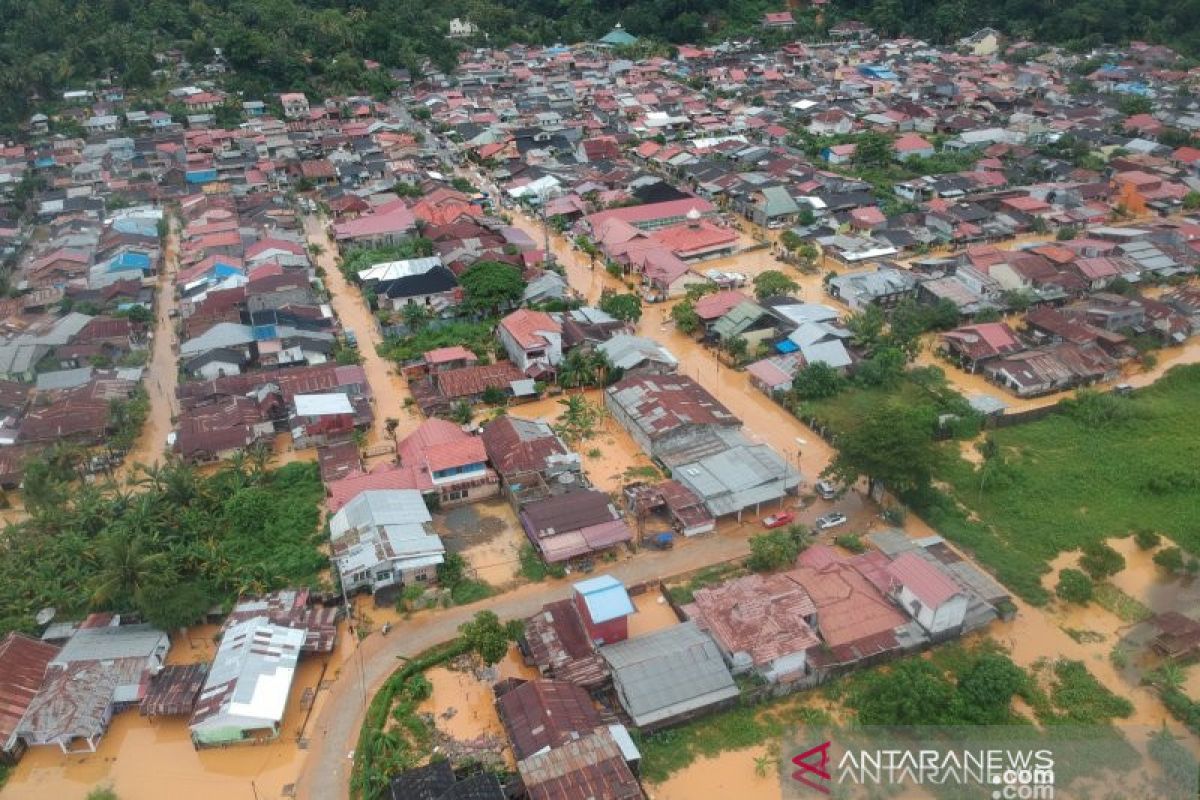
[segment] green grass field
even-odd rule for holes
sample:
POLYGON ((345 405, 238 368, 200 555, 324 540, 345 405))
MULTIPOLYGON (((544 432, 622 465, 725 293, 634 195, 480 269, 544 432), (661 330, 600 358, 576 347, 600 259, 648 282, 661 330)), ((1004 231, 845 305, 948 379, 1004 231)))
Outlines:
POLYGON ((1103 539, 1128 535, 1137 528, 1147 528, 1165 535, 1192 554, 1200 554, 1200 366, 1176 368, 1155 385, 1128 398, 1100 397, 1095 413, 1057 413, 1039 421, 993 432, 1004 460, 981 489, 980 469, 956 456, 950 445, 939 478, 952 487, 953 498, 975 514, 972 520, 940 492, 930 492, 913 504, 947 537, 969 547, 1013 589, 1034 602, 1046 599, 1036 580, 1057 553, 1103 539))

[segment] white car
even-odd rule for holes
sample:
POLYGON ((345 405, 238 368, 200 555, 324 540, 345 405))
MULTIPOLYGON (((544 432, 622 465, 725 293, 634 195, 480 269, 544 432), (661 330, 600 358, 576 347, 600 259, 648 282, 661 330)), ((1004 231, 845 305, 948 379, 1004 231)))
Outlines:
POLYGON ((845 514, 838 512, 833 512, 817 518, 815 522, 815 527, 819 530, 828 530, 845 524, 849 520, 845 514))
POLYGON ((822 499, 829 500, 835 499, 839 493, 839 488, 830 481, 822 480, 815 485, 815 491, 822 499))

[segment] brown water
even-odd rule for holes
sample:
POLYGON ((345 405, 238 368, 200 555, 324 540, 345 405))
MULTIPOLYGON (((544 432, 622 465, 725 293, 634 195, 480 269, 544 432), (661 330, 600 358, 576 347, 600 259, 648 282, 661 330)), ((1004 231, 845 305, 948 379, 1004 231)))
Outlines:
POLYGON ((649 633, 679 624, 680 620, 661 592, 656 589, 642 593, 632 598, 637 612, 628 617, 628 636, 634 637, 649 633))
POLYGON ((462 671, 445 667, 437 667, 424 673, 433 688, 432 695, 418 707, 418 712, 432 714, 438 730, 457 740, 468 741, 485 734, 502 738, 506 735, 497 712, 492 683, 507 678, 535 679, 539 676, 536 670, 525 665, 517 649, 511 646, 506 656, 486 673, 495 675, 494 681, 480 674, 486 671, 477 669, 462 671))
POLYGON ((520 570, 519 550, 527 539, 509 503, 504 499, 499 497, 442 512, 435 516, 435 527, 449 551, 461 553, 474 573, 474 577, 498 588, 511 585, 518 577, 520 570))
POLYGON ((119 474, 130 475, 136 463, 153 464, 163 460, 167 437, 174 428, 174 417, 178 411, 175 393, 178 380, 175 321, 170 315, 177 307, 175 277, 178 265, 179 229, 177 220, 172 214, 163 260, 163 268, 158 277, 158 286, 155 305, 155 323, 151 358, 147 365, 144 381, 150 400, 150 409, 142 431, 132 450, 128 454, 119 474))
POLYGON ((422 420, 416 409, 405 409, 404 402, 410 395, 405 381, 395 373, 393 364, 379 356, 376 349, 381 340, 377 322, 358 288, 350 285, 337 267, 338 248, 328 235, 323 219, 316 216, 308 216, 303 220, 308 243, 320 245, 322 251, 316 258, 316 262, 324 271, 324 282, 331 295, 331 304, 344 329, 355 331, 362 357, 362 364, 373 393, 375 420, 368 437, 368 444, 376 444, 390 440, 386 432, 385 423, 388 418, 399 419, 396 436, 402 436, 416 428, 422 420))
POLYGON ((689 767, 674 774, 666 782, 647 786, 650 800, 700 800, 704 798, 730 798, 734 800, 777 800, 782 797, 782 788, 778 772, 777 757, 770 754, 766 745, 746 749, 726 751, 716 756, 697 759, 689 767), (765 767, 761 775, 758 766, 761 759, 765 767))

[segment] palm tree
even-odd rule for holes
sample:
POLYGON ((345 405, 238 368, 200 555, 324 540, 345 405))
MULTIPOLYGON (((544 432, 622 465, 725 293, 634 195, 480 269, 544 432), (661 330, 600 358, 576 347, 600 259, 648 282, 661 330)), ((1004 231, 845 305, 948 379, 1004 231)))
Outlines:
POLYGON ((102 607, 135 601, 146 587, 168 580, 167 572, 168 562, 166 552, 156 549, 156 544, 146 536, 128 529, 123 526, 108 531, 99 541, 99 571, 95 578, 91 599, 94 605, 102 607))
POLYGON ((575 388, 591 384, 594 377, 594 371, 588 356, 583 353, 581 349, 576 348, 568 352, 557 368, 557 381, 562 388, 575 388))

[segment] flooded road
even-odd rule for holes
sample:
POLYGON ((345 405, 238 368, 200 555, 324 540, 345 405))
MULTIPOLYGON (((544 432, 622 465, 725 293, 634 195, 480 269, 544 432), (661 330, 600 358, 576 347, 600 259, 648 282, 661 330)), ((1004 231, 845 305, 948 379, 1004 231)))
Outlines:
POLYGON ((144 382, 150 401, 150 409, 140 435, 134 447, 127 455, 117 475, 127 477, 133 474, 134 465, 139 463, 150 465, 163 461, 168 436, 174 428, 174 418, 178 412, 176 389, 178 381, 177 340, 172 312, 177 309, 175 278, 178 267, 180 237, 179 220, 174 214, 168 214, 169 227, 155 301, 155 320, 151 357, 146 367, 144 382))
POLYGON ((331 304, 344 329, 355 333, 363 366, 374 397, 374 423, 368 435, 368 445, 375 445, 391 441, 386 431, 386 420, 391 417, 400 421, 395 433, 399 438, 415 429, 423 421, 418 412, 404 408, 404 402, 410 395, 405 381, 394 372, 394 364, 378 355, 377 348, 382 340, 376 319, 358 288, 347 281, 338 268, 339 254, 337 246, 330 237, 322 218, 312 215, 304 217, 304 228, 308 243, 321 249, 315 257, 316 264, 323 269, 325 285, 331 295, 331 304))

